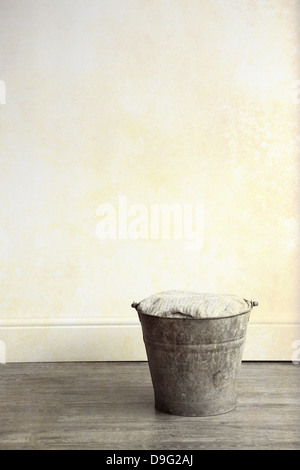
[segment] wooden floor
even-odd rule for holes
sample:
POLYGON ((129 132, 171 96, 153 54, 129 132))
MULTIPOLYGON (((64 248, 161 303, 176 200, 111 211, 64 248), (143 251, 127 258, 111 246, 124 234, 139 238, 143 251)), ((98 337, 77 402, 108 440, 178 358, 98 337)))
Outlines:
POLYGON ((239 379, 239 401, 236 409, 224 415, 201 418, 190 418, 174 416, 156 411, 153 404, 153 391, 147 362, 121 363, 41 363, 0 365, 0 449, 93 449, 116 450, 185 450, 210 449, 300 449, 300 367, 289 363, 243 363, 239 379))

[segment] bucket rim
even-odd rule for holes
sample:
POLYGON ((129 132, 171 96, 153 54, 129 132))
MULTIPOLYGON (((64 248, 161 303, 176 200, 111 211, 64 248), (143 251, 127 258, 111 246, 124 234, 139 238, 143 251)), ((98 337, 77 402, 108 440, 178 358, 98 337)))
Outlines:
POLYGON ((188 321, 186 320, 195 321, 205 321, 218 320, 230 318, 236 318, 251 312, 252 311, 252 307, 250 307, 247 311, 238 313, 238 314, 224 316, 214 317, 203 317, 205 318, 197 317, 199 318, 189 316, 187 315, 185 316, 178 312, 179 315, 183 315, 180 317, 165 317, 157 315, 151 315, 146 313, 140 312, 137 310, 138 314, 143 316, 150 317, 158 319, 167 320, 171 320, 188 321))

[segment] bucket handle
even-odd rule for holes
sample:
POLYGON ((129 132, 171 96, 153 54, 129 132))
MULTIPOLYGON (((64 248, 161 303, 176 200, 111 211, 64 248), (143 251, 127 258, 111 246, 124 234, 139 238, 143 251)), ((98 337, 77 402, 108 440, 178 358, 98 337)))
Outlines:
MULTIPOLYGON (((251 304, 251 308, 252 308, 259 305, 257 301, 255 301, 249 300, 251 301, 246 301, 249 302, 251 304)), ((132 308, 138 308, 136 307, 140 304, 137 302, 133 302, 131 305, 132 308)))
POLYGON ((251 300, 249 301, 245 299, 248 304, 250 304, 252 310, 253 306, 254 307, 259 305, 257 301, 253 301, 251 300))

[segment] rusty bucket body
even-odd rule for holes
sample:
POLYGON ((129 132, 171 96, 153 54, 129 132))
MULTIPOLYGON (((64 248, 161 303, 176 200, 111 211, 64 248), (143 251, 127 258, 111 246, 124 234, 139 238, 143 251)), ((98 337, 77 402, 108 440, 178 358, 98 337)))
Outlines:
POLYGON ((155 408, 160 411, 176 415, 189 416, 205 416, 221 414, 228 412, 234 408, 237 400, 236 379, 240 368, 248 323, 251 311, 251 307, 247 312, 232 316, 220 318, 167 318, 152 316, 138 312, 142 328, 144 341, 154 390, 155 402, 155 408))

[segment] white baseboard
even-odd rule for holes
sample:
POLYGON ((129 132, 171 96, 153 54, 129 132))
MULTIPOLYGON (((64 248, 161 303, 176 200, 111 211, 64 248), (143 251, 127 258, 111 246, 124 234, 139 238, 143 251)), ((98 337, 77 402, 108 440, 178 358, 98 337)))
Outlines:
MULTIPOLYGON (((136 321, 125 321, 119 318, 109 319, 78 318, 76 319, 50 320, 46 319, 16 320, 0 321, 0 363, 20 362, 117 361, 146 361, 146 356, 140 323, 136 321)), ((291 361, 296 359, 300 360, 300 324, 253 324, 248 325, 247 337, 243 360, 258 361, 291 361)))

